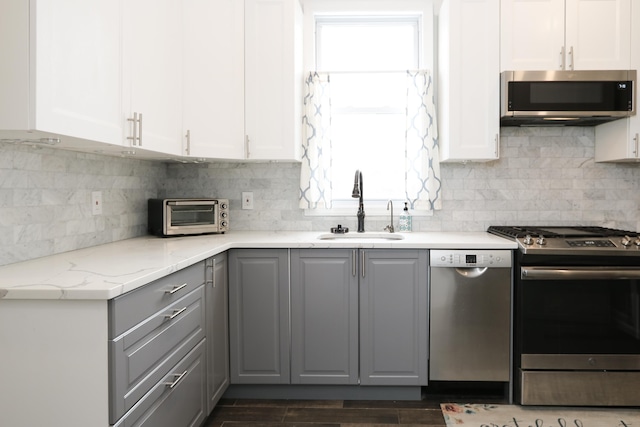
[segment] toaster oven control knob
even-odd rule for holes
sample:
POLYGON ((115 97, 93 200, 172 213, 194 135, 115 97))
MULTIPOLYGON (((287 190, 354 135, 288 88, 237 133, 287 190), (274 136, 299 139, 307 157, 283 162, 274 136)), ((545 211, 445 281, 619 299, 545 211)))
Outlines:
POLYGON ((541 235, 537 238, 536 243, 539 245, 546 245, 546 238, 542 235, 541 235))
POLYGON ((532 235, 526 235, 523 240, 523 242, 525 245, 529 245, 533 244, 533 240, 531 236, 532 235))
POLYGON ((220 224, 221 227, 227 227, 228 224, 227 221, 221 221, 220 224))
POLYGON ((228 214, 227 212, 221 212, 220 215, 223 218, 227 218, 228 214))
POLYGON ((625 248, 630 246, 631 244, 631 239, 630 237, 625 235, 621 240, 621 243, 625 248))
POLYGON ((221 203, 220 208, 224 210, 228 209, 228 205, 225 203, 221 203))

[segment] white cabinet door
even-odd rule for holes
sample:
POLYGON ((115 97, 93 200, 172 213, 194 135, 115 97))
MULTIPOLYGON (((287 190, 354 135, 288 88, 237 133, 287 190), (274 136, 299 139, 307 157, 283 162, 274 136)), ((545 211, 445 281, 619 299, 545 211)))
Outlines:
POLYGON ((500 99, 499 74, 499 20, 500 4, 499 0, 444 0, 439 15, 439 71, 438 75, 439 89, 438 103, 440 151, 441 161, 485 161, 497 159, 499 155, 499 103, 500 99))
MULTIPOLYGON (((629 118, 618 120, 600 125, 595 127, 595 162, 640 162, 640 116, 638 113, 638 108, 636 103, 636 115, 629 118)), ((640 70, 640 27, 636 25, 631 28, 631 42, 630 69, 640 70)), ((631 11, 631 22, 640 22, 640 3, 633 3, 631 11)))
POLYGON ((184 134, 188 132, 189 138, 185 142, 183 154, 198 157, 229 159, 244 159, 244 2, 237 0, 184 0, 184 79, 184 99, 183 122, 184 134))
POLYGON ((626 0, 503 0, 501 6, 501 70, 618 69, 629 69, 629 64, 631 19, 630 15, 631 1, 626 0))
POLYGON ((123 121, 125 125, 124 139, 131 141, 132 146, 152 151, 176 155, 181 154, 182 140, 182 52, 182 0, 128 0, 123 3, 123 44, 124 114, 123 121), (134 114, 142 115, 142 120, 137 123, 128 120, 134 118, 134 114), (134 137, 134 130, 137 140, 127 139, 134 137))
POLYGON ((301 116, 302 60, 302 12, 298 0, 245 0, 245 131, 248 139, 246 157, 250 159, 293 160, 300 160, 301 116))
POLYGON ((564 59, 564 0, 502 0, 501 5, 501 70, 554 70, 561 69, 564 59))
POLYGON ((630 65, 631 0, 566 0, 566 35, 567 69, 586 70, 613 69, 628 69, 630 65))
MULTIPOLYGON (((60 135, 63 145, 72 144, 65 136, 120 145, 122 131, 120 87, 120 1, 102 0, 87 2, 68 0, 8 0, 2 2, 0 14, 0 54, 3 58, 0 71, 0 129, 18 131, 38 131, 60 135)), ((35 133, 29 138, 45 136, 35 133)))

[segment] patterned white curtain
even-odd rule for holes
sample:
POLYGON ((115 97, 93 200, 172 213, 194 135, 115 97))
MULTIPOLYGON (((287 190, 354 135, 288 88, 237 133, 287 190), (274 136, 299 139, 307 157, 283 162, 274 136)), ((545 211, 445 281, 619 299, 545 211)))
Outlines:
POLYGON ((300 198, 299 207, 303 209, 331 208, 332 196, 331 163, 331 138, 330 133, 331 115, 330 92, 330 81, 328 73, 310 72, 305 82, 302 153, 302 160, 300 182, 300 198))
POLYGON ((431 74, 428 70, 419 70, 417 71, 407 71, 406 150, 406 197, 412 208, 418 211, 430 211, 442 209, 441 181, 437 127, 434 100, 434 84, 431 74))

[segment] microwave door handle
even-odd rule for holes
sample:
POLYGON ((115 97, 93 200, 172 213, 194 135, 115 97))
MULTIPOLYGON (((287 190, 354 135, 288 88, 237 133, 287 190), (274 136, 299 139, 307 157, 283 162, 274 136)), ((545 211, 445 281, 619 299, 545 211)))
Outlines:
POLYGON ((171 201, 166 203, 169 205, 174 206, 195 205, 193 204, 204 205, 217 205, 219 201, 195 201, 195 204, 194 201, 171 201))

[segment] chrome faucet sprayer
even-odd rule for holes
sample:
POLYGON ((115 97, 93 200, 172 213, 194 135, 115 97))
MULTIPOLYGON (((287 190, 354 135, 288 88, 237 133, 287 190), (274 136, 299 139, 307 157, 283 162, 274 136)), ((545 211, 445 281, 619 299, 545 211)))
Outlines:
POLYGON ((364 220, 365 216, 363 200, 363 178, 362 173, 356 169, 354 183, 354 187, 352 193, 352 198, 359 198, 359 208, 357 214, 358 223, 357 232, 364 232, 364 220))

